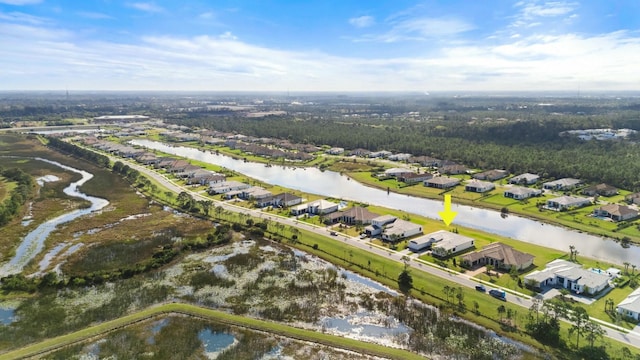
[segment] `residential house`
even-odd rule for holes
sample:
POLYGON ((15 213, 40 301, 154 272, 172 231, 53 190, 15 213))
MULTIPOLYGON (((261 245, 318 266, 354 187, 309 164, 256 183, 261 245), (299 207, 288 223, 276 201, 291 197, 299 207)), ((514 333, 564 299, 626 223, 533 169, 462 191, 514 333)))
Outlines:
POLYGON ((536 189, 517 186, 512 186, 504 191, 504 197, 511 198, 518 200, 523 200, 535 196, 539 196, 542 194, 542 190, 536 189))
POLYGON ((269 191, 259 186, 253 186, 242 190, 238 197, 248 200, 260 200, 272 197, 273 194, 269 191))
POLYGON ((420 252, 427 249, 430 249, 435 240, 431 235, 432 234, 428 234, 409 240, 407 248, 410 250, 414 252, 420 252))
POLYGON ((534 256, 533 255, 516 250, 510 246, 497 242, 486 246, 481 250, 466 254, 461 257, 461 264, 470 268, 487 265, 492 265, 497 269, 510 270, 514 268, 519 271, 530 267, 533 263, 534 256))
POLYGON ((467 173, 468 169, 466 166, 457 164, 451 164, 447 165, 443 165, 438 168, 439 173, 448 175, 463 174, 467 173))
POLYGON ((338 211, 328 215, 326 221, 326 222, 331 223, 336 223, 338 222, 351 225, 366 225, 371 224, 372 220, 380 216, 379 214, 373 213, 367 209, 359 206, 355 206, 345 211, 338 211))
POLYGON ((631 194, 625 196, 625 201, 630 204, 636 204, 636 205, 640 204, 640 192, 631 194))
POLYGON ((369 237, 380 235, 385 225, 395 222, 397 218, 391 215, 382 215, 371 220, 371 224, 365 228, 365 232, 369 237))
POLYGON ((386 169, 384 172, 385 176, 398 177, 406 173, 412 173, 412 171, 406 168, 389 168, 391 169, 386 169))
POLYGON ((389 151, 381 150, 383 151, 371 152, 368 155, 369 158, 385 158, 390 155, 393 154, 389 151))
POLYGON ((548 286, 558 286, 567 289, 576 293, 586 293, 593 295, 603 290, 609 286, 609 276, 600 272, 581 268, 580 265, 561 259, 557 259, 547 264, 545 269, 534 271, 524 276, 524 280, 526 285, 535 289, 541 289, 548 286))
POLYGON ((593 211, 594 216, 605 217, 609 218, 616 222, 629 220, 638 217, 638 211, 631 208, 627 206, 615 204, 608 204, 600 207, 593 211))
POLYGON ((209 185, 208 194, 223 194, 228 193, 232 191, 238 191, 246 189, 251 186, 248 184, 236 181, 225 181, 217 183, 212 183, 209 185))
POLYGON ((423 181, 424 186, 437 188, 442 189, 446 189, 454 187, 459 184, 461 180, 457 178, 448 177, 444 176, 439 176, 423 181))
POLYGON ((408 160, 412 163, 417 163, 423 166, 428 167, 437 167, 441 165, 442 161, 439 159, 427 156, 418 156, 416 157, 412 157, 412 158, 408 160))
POLYGON ((602 196, 613 196, 618 194, 618 189, 612 186, 602 183, 601 184, 590 186, 582 190, 582 194, 589 196, 593 196, 597 195, 602 196))
POLYGON ((154 154, 149 152, 145 152, 141 154, 140 154, 136 157, 136 161, 143 164, 144 165, 151 165, 155 164, 158 160, 158 157, 154 154))
POLYGON ((474 240, 475 239, 447 231, 441 230, 428 235, 433 239, 431 247, 433 256, 444 258, 474 247, 474 240))
POLYGON ((365 149, 360 148, 356 149, 349 151, 348 155, 351 156, 356 156, 367 157, 370 153, 370 151, 366 149, 365 149))
POLYGON ((292 207, 290 212, 294 215, 299 215, 307 213, 313 215, 323 215, 328 214, 334 212, 338 210, 338 204, 322 199, 292 207))
POLYGON ((413 155, 408 153, 399 153, 397 154, 393 154, 388 156, 388 159, 392 161, 406 161, 410 159, 413 155))
POLYGON ((572 208, 578 208, 589 205, 591 204, 591 200, 587 198, 576 197, 570 196, 563 196, 547 200, 545 207, 546 209, 558 211, 563 211, 572 208))
POLYGON ((616 308, 617 312, 625 317, 631 318, 636 321, 640 321, 640 288, 637 288, 618 304, 616 308))
POLYGON ((430 179, 434 177, 434 175, 430 173, 424 173, 420 174, 409 172, 410 173, 405 173, 399 176, 398 175, 398 180, 405 183, 409 184, 420 183, 418 182, 423 182, 430 179))
POLYGON ((386 241, 392 242, 396 242, 402 239, 419 234, 422 234, 422 226, 411 222, 400 219, 397 219, 391 223, 387 224, 383 229, 381 234, 381 238, 386 241))
POLYGON ((495 170, 490 170, 478 173, 471 176, 475 179, 480 180, 495 181, 504 178, 509 175, 509 172, 505 170, 493 169, 495 170))
POLYGON ((281 193, 274 196, 274 206, 284 207, 288 207, 299 204, 302 202, 302 198, 290 193, 281 193))
POLYGON ((515 176, 508 180, 510 184, 523 185, 529 185, 534 184, 538 181, 540 177, 538 175, 529 173, 526 173, 515 176))
POLYGON ((481 193, 487 192, 492 190, 495 189, 495 185, 493 183, 484 181, 474 180, 470 180, 465 186, 465 191, 467 191, 481 193))
POLYGON ((569 178, 563 178, 557 180, 543 183, 543 189, 547 190, 551 190, 560 191, 571 190, 583 182, 579 179, 569 178))
POLYGON ((186 183, 189 185, 208 185, 212 183, 221 182, 226 180, 226 176, 210 171, 204 170, 198 173, 193 176, 186 179, 186 183))
POLYGON ((159 169, 166 169, 170 167, 177 159, 164 157, 162 157, 158 159, 158 161, 154 164, 154 168, 159 169))
POLYGON ((185 160, 175 160, 167 167, 166 168, 169 173, 179 173, 185 171, 186 168, 192 165, 187 161, 185 160))
POLYGON ((179 178, 189 178, 194 176, 197 174, 201 173, 203 169, 198 166, 197 166, 189 164, 188 165, 184 167, 181 171, 174 173, 175 176, 179 178))
POLYGON ((343 153, 344 153, 345 149, 340 147, 333 147, 326 151, 326 153, 333 155, 339 155, 343 153))

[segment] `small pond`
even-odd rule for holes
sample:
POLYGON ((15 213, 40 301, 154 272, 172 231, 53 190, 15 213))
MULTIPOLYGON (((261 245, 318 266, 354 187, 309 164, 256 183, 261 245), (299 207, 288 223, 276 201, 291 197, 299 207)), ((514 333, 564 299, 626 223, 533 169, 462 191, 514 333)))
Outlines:
POLYGON ((224 332, 216 332, 209 329, 204 329, 198 333, 198 337, 203 344, 205 348, 205 353, 218 353, 233 345, 236 341, 235 337, 231 334, 224 332))

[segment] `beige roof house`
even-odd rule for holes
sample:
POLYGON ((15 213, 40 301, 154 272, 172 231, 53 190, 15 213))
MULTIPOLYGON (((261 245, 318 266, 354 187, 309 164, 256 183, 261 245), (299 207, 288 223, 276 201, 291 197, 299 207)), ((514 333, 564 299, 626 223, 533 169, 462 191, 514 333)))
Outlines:
POLYGON ((497 242, 486 246, 481 250, 461 256, 462 264, 469 267, 483 266, 489 264, 499 268, 508 270, 514 267, 518 270, 522 270, 532 265, 534 257, 533 255, 519 251, 510 246, 497 242))

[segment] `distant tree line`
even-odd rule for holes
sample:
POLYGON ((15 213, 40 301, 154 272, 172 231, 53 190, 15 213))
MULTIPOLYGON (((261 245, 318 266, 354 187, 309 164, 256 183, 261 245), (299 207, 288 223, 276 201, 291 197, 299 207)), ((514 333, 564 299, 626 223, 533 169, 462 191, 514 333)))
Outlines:
POLYGON ((640 171, 640 147, 633 141, 581 141, 574 138, 561 136, 560 132, 575 128, 606 127, 622 124, 634 128, 640 128, 640 122, 626 122, 621 119, 597 120, 577 117, 514 121, 473 122, 457 120, 437 120, 425 122, 390 120, 327 120, 323 119, 303 120, 292 118, 269 118, 257 120, 237 117, 227 118, 172 119, 174 123, 254 136, 287 139, 294 142, 343 147, 347 149, 364 148, 372 151, 385 150, 429 156, 459 162, 471 167, 484 169, 503 168, 513 173, 534 172, 546 178, 575 177, 591 182, 603 182, 630 190, 640 190, 640 179, 637 175, 640 171))
POLYGON ((98 166, 108 168, 110 163, 109 158, 103 155, 97 153, 93 151, 85 149, 74 144, 66 142, 54 137, 48 137, 48 146, 52 147, 65 153, 81 158, 85 159, 93 163, 98 166))
POLYGON ((10 196, 7 197, 0 206, 0 226, 4 226, 13 218, 20 208, 33 194, 34 186, 33 178, 28 174, 18 168, 4 169, 0 168, 0 174, 6 179, 10 181, 15 181, 17 185, 11 192, 10 196))

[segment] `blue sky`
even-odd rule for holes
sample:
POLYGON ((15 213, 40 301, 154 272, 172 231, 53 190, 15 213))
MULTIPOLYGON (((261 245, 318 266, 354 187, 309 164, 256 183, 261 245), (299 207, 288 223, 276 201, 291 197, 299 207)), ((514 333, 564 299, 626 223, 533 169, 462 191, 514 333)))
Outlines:
POLYGON ((441 91, 638 90, 640 76, 640 0, 549 1, 458 0, 438 1, 337 1, 331 0, 289 1, 266 0, 254 1, 218 1, 20 0, 0 0, 0 90, 189 90, 330 91, 441 91))

